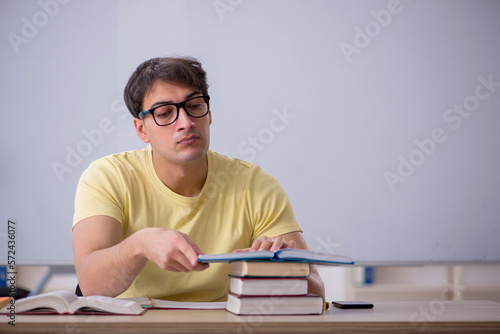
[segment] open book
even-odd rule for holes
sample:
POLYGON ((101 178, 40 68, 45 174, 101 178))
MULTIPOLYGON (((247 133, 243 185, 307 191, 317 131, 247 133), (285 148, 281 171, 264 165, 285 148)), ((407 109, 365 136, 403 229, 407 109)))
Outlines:
POLYGON ((133 298, 123 298, 123 300, 127 300, 136 302, 140 304, 143 308, 156 309, 225 309, 226 305, 226 302, 186 302, 163 300, 159 299, 155 299, 148 297, 137 297, 133 298))
POLYGON ((216 262, 250 261, 255 260, 286 261, 293 261, 306 262, 321 265, 350 265, 354 264, 353 260, 350 257, 339 255, 315 252, 301 249, 286 248, 275 251, 261 251, 243 252, 214 254, 202 254, 198 256, 198 261, 203 263, 216 262))
MULTIPOLYGON (((15 312, 18 314, 92 314, 90 313, 103 314, 139 315, 145 312, 145 309, 138 303, 134 301, 118 299, 104 296, 98 296, 78 297, 73 293, 69 291, 63 291, 61 290, 19 299, 15 301, 15 312)), ((6 306, 0 309, 0 313, 10 313, 6 306)))

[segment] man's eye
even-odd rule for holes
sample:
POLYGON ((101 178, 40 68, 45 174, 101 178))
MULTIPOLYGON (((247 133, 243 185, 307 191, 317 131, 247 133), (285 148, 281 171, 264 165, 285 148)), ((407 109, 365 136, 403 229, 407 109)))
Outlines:
POLYGON ((198 109, 202 107, 202 105, 203 104, 200 103, 196 104, 188 105, 188 108, 191 109, 198 109))
POLYGON ((171 116, 173 112, 173 109, 171 108, 158 108, 155 113, 155 116, 159 118, 166 118, 171 116))

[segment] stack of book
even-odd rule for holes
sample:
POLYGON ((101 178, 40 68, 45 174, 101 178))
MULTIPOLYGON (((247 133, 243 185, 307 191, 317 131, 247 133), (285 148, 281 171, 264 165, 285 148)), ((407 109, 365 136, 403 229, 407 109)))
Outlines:
POLYGON ((266 251, 248 252, 224 254, 205 254, 199 256, 199 262, 230 262, 231 268, 230 277, 230 289, 226 306, 226 310, 237 315, 296 315, 323 314, 324 301, 321 296, 310 294, 308 288, 308 277, 310 273, 310 264, 339 265, 354 263, 349 257, 315 253, 296 249, 285 249, 276 252, 266 251))
POLYGON ((322 314, 324 305, 323 298, 319 296, 308 294, 308 277, 310 273, 310 264, 305 262, 277 262, 265 261, 237 261, 231 263, 230 288, 226 308, 229 312, 240 315, 253 315, 322 314))

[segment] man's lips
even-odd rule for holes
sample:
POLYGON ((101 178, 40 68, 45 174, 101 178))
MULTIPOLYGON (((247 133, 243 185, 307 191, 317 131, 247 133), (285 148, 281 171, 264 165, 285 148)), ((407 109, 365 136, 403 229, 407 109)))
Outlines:
POLYGON ((190 144, 196 141, 199 137, 195 135, 190 135, 192 136, 187 136, 182 138, 177 142, 180 144, 190 144))

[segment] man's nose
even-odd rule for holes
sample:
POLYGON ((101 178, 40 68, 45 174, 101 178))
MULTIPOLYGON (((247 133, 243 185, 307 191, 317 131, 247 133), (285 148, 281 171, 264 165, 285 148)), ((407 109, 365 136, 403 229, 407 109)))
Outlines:
POLYGON ((177 129, 180 130, 189 129, 193 127, 195 123, 194 122, 192 118, 188 115, 184 108, 180 108, 179 110, 179 114, 176 123, 177 129))

